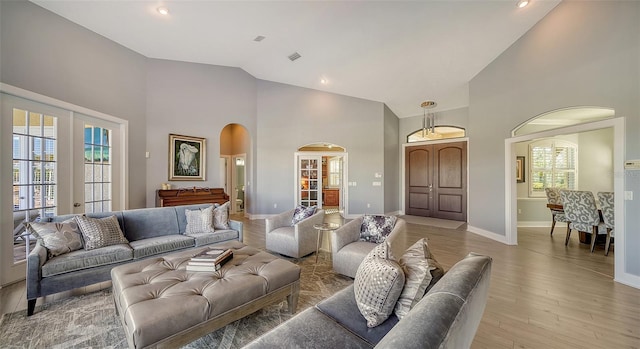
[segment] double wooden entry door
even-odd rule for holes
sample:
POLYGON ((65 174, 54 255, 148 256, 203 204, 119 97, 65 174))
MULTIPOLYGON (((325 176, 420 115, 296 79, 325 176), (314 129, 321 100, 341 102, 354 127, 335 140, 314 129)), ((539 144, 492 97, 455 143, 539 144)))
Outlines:
POLYGON ((462 221, 466 221, 467 217, 467 142, 455 142, 427 145, 408 146, 405 150, 405 213, 409 215, 438 218, 462 221))

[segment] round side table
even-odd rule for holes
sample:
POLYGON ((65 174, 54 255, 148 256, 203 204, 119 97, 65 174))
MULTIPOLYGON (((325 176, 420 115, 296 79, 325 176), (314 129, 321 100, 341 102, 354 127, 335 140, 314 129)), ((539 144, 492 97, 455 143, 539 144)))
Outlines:
POLYGON ((317 231, 317 238, 316 255, 316 259, 315 263, 317 264, 319 251, 320 242, 320 238, 323 234, 324 232, 333 231, 339 228, 340 226, 339 224, 335 223, 324 223, 320 224, 314 224, 314 226, 313 226, 317 231))

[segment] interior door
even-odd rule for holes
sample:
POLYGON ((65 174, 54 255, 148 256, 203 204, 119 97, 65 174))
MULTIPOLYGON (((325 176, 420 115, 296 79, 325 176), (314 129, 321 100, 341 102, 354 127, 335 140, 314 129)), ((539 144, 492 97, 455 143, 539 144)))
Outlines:
POLYGON ((453 142, 451 143, 442 143, 431 145, 419 145, 405 148, 405 214, 427 217, 466 221, 467 169, 467 142, 453 142))
POLYGON ((420 216, 428 217, 432 216, 433 204, 433 198, 432 194, 433 186, 433 150, 431 145, 422 145, 420 146, 406 147, 405 152, 405 208, 406 214, 420 216))

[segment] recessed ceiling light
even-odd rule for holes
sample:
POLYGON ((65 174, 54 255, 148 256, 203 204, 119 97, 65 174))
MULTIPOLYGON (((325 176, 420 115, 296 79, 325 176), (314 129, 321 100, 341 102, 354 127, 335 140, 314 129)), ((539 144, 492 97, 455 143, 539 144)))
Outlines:
POLYGON ((320 81, 321 84, 325 84, 325 86, 328 82, 328 80, 324 78, 323 77, 320 81))
POLYGON ((522 8, 528 5, 530 1, 528 0, 519 0, 517 3, 517 7, 520 8, 522 8))
POLYGON ((157 9, 158 13, 160 13, 162 15, 168 15, 169 11, 168 8, 164 7, 158 7, 157 9))

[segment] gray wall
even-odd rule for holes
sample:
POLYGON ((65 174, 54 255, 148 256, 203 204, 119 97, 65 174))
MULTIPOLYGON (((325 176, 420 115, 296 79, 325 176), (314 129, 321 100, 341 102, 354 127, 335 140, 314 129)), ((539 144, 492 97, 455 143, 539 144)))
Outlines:
POLYGON ((129 121, 129 208, 145 207, 145 182, 147 169, 145 165, 146 123, 146 58, 122 46, 27 1, 0 1, 0 81, 24 89, 107 114, 129 121))
MULTIPOLYGON (((147 66, 147 130, 148 134, 146 148, 152 154, 146 162, 148 170, 146 187, 147 195, 147 207, 155 206, 155 190, 168 180, 168 138, 170 133, 207 138, 206 168, 206 181, 189 181, 171 182, 176 187, 218 187, 220 182, 219 173, 220 135, 225 126, 232 123, 240 124, 246 128, 250 136, 256 133, 256 80, 242 69, 236 68, 154 59, 149 59, 147 66)), ((251 154, 247 154, 247 173, 251 173, 252 166, 250 162, 251 154)))
POLYGON ((399 200, 400 194, 400 169, 401 171, 400 159, 399 126, 399 118, 384 104, 384 169, 383 178, 375 178, 374 180, 382 182, 384 187, 384 213, 395 213, 400 210, 399 200))
MULTIPOLYGON (((504 201, 498 200, 491 205, 486 205, 486 197, 504 197, 504 139, 509 138, 512 129, 529 118, 551 110, 573 106, 598 106, 615 108, 616 115, 625 117, 626 129, 626 159, 640 158, 640 102, 640 2, 562 2, 526 34, 470 81, 469 131, 470 141, 470 193, 469 224, 504 236, 505 232, 505 220, 495 212, 505 212, 504 201)), ((625 201, 626 247, 628 251, 626 263, 628 273, 640 276, 640 257, 631 251, 640 251, 640 235, 636 234, 640 226, 640 201, 625 201)), ((637 171, 625 171, 625 190, 640 191, 640 177, 637 171)))
POLYGON ((300 147, 309 143, 326 142, 343 146, 348 153, 348 181, 357 182, 357 186, 345 187, 349 192, 349 214, 384 213, 384 196, 383 187, 373 187, 374 173, 385 173, 384 154, 384 107, 382 103, 262 80, 258 80, 257 115, 257 167, 260 174, 256 180, 256 192, 260 194, 254 200, 254 213, 273 214, 294 206, 294 152, 300 147))

